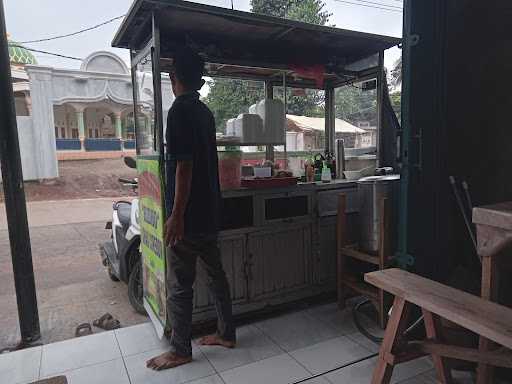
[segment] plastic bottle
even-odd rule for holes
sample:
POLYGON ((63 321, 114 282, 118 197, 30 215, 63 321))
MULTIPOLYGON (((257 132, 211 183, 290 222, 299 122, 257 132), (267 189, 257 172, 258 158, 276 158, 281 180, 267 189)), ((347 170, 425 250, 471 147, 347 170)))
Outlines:
POLYGON ((321 181, 324 183, 329 183, 333 180, 332 179, 331 169, 327 166, 326 161, 324 161, 321 175, 321 181))

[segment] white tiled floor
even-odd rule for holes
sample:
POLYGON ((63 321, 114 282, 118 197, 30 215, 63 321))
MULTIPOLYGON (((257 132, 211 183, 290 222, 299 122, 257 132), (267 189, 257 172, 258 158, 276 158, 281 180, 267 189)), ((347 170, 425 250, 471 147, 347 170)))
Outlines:
MULTIPOLYGON (((238 344, 236 349, 230 350, 214 347, 193 346, 194 361, 190 364, 163 372, 155 372, 146 368, 146 360, 166 350, 168 344, 157 339, 151 323, 62 342, 0 356, 0 383, 25 384, 41 378, 57 375, 66 375, 70 384, 183 384, 291 384, 299 381, 305 384, 348 384, 369 383, 376 359, 367 359, 378 350, 378 346, 359 334, 354 326, 349 310, 340 313, 333 303, 242 327, 237 330, 238 344), (345 367, 326 374, 326 372, 346 365, 345 367)), ((428 359, 422 359, 397 367, 392 383, 411 384, 433 384, 432 365, 428 359)))

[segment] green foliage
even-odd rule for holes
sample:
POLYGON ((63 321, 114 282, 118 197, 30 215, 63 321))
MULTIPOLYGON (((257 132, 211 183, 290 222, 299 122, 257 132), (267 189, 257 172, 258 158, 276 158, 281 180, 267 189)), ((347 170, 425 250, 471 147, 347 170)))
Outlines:
MULTIPOLYGON (((315 90, 307 89, 305 91, 305 95, 293 95, 293 90, 287 88, 287 102, 288 108, 287 113, 295 115, 313 117, 324 117, 324 92, 315 90)), ((283 91, 282 87, 275 87, 274 92, 274 97, 283 100, 283 91)))
POLYGON ((326 25, 329 21, 332 14, 324 10, 326 4, 321 0, 304 0, 302 1, 294 1, 290 7, 287 13, 286 17, 293 20, 300 21, 312 24, 322 25, 326 25))
POLYGON ((354 125, 361 121, 367 121, 373 126, 377 126, 377 94, 376 90, 363 91, 358 85, 346 86, 336 89, 335 102, 336 118, 342 119, 354 125))
POLYGON ((391 94, 390 95, 391 104, 394 110, 397 117, 401 122, 401 92, 396 92, 391 94))
POLYGON ((402 57, 400 57, 395 63, 392 70, 391 71, 391 82, 393 86, 397 87, 401 86, 402 82, 402 57))
POLYGON ((255 13, 284 18, 285 18, 288 8, 293 1, 287 0, 251 0, 251 4, 252 12, 255 13))

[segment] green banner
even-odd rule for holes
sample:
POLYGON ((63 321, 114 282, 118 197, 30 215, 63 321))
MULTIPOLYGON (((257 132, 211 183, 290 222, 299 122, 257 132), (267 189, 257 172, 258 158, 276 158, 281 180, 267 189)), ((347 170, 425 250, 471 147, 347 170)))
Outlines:
POLYGON ((137 160, 137 167, 139 175, 139 219, 141 231, 141 250, 143 262, 143 281, 145 305, 153 322, 158 321, 163 330, 166 325, 166 263, 164 239, 165 212, 164 197, 164 187, 159 157, 143 157, 139 156, 137 160))

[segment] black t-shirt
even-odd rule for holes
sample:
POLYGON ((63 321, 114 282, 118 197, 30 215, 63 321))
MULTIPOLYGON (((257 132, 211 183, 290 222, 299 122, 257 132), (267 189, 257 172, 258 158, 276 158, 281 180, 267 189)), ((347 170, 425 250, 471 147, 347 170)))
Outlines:
POLYGON ((172 213, 175 191, 175 181, 177 161, 193 160, 193 171, 190 195, 185 213, 185 236, 217 234, 219 227, 219 214, 221 198, 218 170, 218 158, 217 154, 215 121, 213 115, 206 105, 201 102, 197 91, 177 97, 169 111, 168 118, 166 136, 167 153, 166 157, 167 189, 167 208, 168 214, 172 213))

